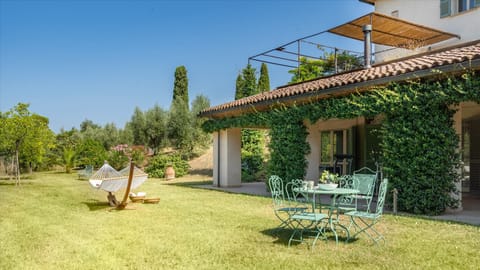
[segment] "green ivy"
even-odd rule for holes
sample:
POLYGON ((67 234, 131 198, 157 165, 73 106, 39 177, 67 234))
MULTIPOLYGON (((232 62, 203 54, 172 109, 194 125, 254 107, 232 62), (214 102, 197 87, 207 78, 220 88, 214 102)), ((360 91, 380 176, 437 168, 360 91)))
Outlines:
POLYGON ((400 83, 394 83, 362 93, 356 93, 340 97, 331 97, 300 106, 287 107, 277 103, 269 111, 252 113, 236 117, 205 121, 203 128, 207 132, 234 127, 248 127, 263 126, 271 129, 271 138, 270 146, 271 155, 269 173, 278 175, 287 180, 304 177, 307 164, 306 157, 310 150, 306 141, 307 131, 303 120, 317 121, 335 118, 347 119, 361 116, 370 117, 381 114, 385 115, 385 120, 380 130, 382 141, 382 160, 385 174, 390 180, 390 188, 397 188, 399 192, 398 208, 402 211, 423 214, 439 214, 449 207, 454 207, 457 203, 450 194, 456 192, 454 184, 458 179, 457 169, 461 160, 457 151, 459 139, 453 127, 454 106, 464 101, 473 101, 480 102, 480 76, 473 72, 465 71, 461 75, 449 77, 439 73, 435 80, 416 80, 400 83))
POLYGON ((294 110, 284 108, 275 110, 271 112, 269 125, 271 129, 270 133, 271 137, 270 146, 269 144, 271 157, 269 162, 268 171, 269 175, 277 175, 287 181, 294 179, 303 179, 305 175, 305 170, 307 166, 307 161, 304 157, 310 153, 310 147, 306 139, 308 135, 307 129, 303 122, 302 115, 294 110))

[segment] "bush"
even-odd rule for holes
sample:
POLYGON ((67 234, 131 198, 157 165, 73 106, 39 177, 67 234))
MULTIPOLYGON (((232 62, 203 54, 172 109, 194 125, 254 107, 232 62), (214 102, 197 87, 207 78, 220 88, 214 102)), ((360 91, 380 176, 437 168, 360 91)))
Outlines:
POLYGON ((124 153, 126 152, 113 150, 108 153, 108 159, 109 165, 116 169, 116 170, 120 170, 124 168, 128 165, 129 159, 129 157, 124 153))
POLYGON ((145 171, 152 177, 161 178, 165 178, 165 170, 168 165, 172 165, 175 171, 176 177, 181 177, 187 174, 189 169, 189 165, 187 161, 182 159, 180 155, 176 154, 171 155, 158 155, 152 158, 148 166, 145 171))

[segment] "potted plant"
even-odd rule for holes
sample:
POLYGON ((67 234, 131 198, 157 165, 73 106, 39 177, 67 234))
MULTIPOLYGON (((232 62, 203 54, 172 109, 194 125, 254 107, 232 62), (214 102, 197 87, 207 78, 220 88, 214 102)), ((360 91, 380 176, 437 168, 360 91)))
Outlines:
POLYGON ((319 181, 319 188, 322 189, 328 190, 337 188, 338 186, 339 177, 338 174, 335 174, 330 172, 326 170, 324 170, 321 175, 319 181))

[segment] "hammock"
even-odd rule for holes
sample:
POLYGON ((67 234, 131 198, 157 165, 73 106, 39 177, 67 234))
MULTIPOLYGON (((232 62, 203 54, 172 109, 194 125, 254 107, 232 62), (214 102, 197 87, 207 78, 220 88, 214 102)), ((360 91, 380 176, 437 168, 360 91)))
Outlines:
POLYGON ((107 197, 110 206, 115 207, 118 209, 125 209, 127 205, 127 199, 131 189, 134 189, 142 184, 148 177, 148 175, 134 166, 133 162, 130 162, 129 166, 120 171, 117 171, 106 162, 89 180, 91 186, 96 189, 101 189, 109 193, 107 197), (125 189, 125 193, 121 202, 117 201, 116 196, 111 192, 115 192, 121 189, 125 189))
MULTIPOLYGON (((127 187, 130 167, 128 166, 120 171, 117 171, 106 162, 95 174, 93 174, 89 180, 91 187, 95 189, 99 189, 103 190, 107 192, 115 192, 119 190, 127 187)), ((138 168, 134 167, 131 189, 135 189, 148 179, 148 175, 138 168)))

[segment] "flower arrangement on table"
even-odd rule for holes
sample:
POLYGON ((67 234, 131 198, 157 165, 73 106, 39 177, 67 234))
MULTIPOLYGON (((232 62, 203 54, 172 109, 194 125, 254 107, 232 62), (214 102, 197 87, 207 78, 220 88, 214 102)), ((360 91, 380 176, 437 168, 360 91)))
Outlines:
POLYGON ((321 183, 338 183, 339 181, 339 175, 334 173, 332 173, 326 170, 324 170, 321 175, 319 181, 321 183))
POLYGON ((318 188, 322 190, 332 190, 338 187, 338 184, 339 178, 338 174, 330 173, 331 172, 324 170, 326 171, 323 171, 321 176, 319 180, 319 183, 318 188))

